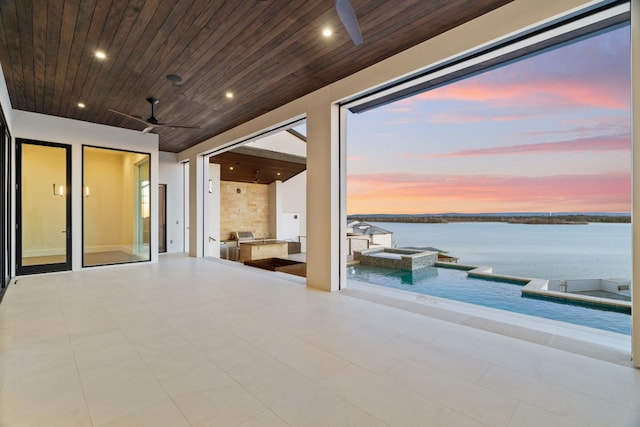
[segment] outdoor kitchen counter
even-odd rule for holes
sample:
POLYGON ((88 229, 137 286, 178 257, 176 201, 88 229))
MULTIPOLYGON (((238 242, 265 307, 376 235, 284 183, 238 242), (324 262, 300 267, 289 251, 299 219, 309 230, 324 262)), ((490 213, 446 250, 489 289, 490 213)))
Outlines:
POLYGON ((240 262, 269 258, 286 258, 288 255, 288 242, 277 240, 266 240, 262 241, 240 242, 240 262))

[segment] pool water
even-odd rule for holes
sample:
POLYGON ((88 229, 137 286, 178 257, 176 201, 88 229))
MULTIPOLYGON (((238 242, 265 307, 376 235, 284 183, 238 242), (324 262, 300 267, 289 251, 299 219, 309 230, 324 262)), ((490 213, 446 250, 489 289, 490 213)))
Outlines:
POLYGON ((631 316, 628 314, 544 300, 521 297, 521 286, 503 282, 469 278, 464 271, 444 268, 428 267, 412 271, 389 269, 380 267, 356 265, 347 267, 348 279, 378 285, 474 304, 555 320, 630 335, 631 331, 631 316))

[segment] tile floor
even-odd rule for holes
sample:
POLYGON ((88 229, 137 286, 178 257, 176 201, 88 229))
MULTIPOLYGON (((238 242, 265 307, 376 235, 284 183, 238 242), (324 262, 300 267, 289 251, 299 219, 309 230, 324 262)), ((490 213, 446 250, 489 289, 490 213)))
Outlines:
POLYGON ((79 272, 22 277, 9 288, 0 307, 0 427, 41 426, 411 426, 623 426, 640 427, 640 371, 627 365, 565 351, 552 345, 514 338, 463 323, 464 314, 432 315, 340 292, 330 293, 305 288, 298 279, 241 266, 235 263, 162 255, 160 263, 84 270, 79 272))

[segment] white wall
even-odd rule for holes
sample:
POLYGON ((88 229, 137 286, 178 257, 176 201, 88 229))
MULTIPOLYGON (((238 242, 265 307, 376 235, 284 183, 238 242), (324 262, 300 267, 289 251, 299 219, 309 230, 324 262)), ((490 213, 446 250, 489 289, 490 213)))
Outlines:
MULTIPOLYGON (((306 236, 307 228, 306 220, 307 216, 306 209, 306 199, 307 195, 306 188, 307 184, 306 175, 305 171, 288 180, 280 184, 278 188, 279 189, 281 205, 280 214, 299 214, 299 230, 296 234, 299 236, 306 236)), ((286 131, 282 131, 251 142, 245 145, 257 148, 305 157, 306 159, 307 151, 307 143, 299 138, 286 131)))
POLYGON ((184 196, 183 165, 177 162, 177 154, 159 151, 159 184, 166 184, 167 222, 166 226, 167 240, 167 253, 179 253, 184 252, 184 231, 183 227, 184 219, 184 208, 183 210, 184 196))
POLYGON ((306 157, 306 142, 286 131, 282 131, 247 143, 246 146, 268 150, 278 152, 295 155, 303 157, 306 157))
POLYGON ((125 129, 51 116, 17 110, 13 110, 13 137, 71 145, 72 158, 72 270, 81 270, 82 262, 82 192, 73 190, 82 188, 82 145, 88 145, 147 153, 151 154, 151 241, 156 243, 151 249, 151 262, 157 262, 158 256, 157 250, 158 232, 157 224, 158 216, 158 199, 157 195, 158 181, 158 135, 152 134, 143 134, 139 132, 125 129))
MULTIPOLYGON (((306 171, 303 172, 282 183, 280 187, 282 194, 282 212, 286 214, 298 214, 300 219, 299 224, 299 231, 297 234, 300 236, 306 236, 307 232, 307 177, 306 171)), ((302 252, 306 252, 306 248, 302 248, 302 252)))
POLYGON ((372 238, 372 243, 383 246, 388 247, 392 247, 392 234, 383 234, 379 235, 373 235, 372 238))
POLYGON ((209 188, 205 188, 205 191, 208 198, 208 209, 209 213, 208 218, 208 237, 216 240, 207 239, 208 245, 208 256, 219 258, 220 254, 221 237, 220 228, 221 215, 220 208, 221 204, 220 169, 220 165, 218 164, 209 163, 209 175, 206 183, 209 187, 209 179, 211 182, 211 191, 209 194, 209 188))
POLYGON ((269 209, 269 231, 268 236, 278 239, 284 239, 281 235, 282 213, 282 181, 276 180, 269 185, 269 201, 268 205, 269 209))
POLYGON ((1 64, 0 65, 0 106, 7 122, 10 131, 12 132, 13 126, 12 128, 13 112, 11 104, 9 97, 8 91, 1 64))

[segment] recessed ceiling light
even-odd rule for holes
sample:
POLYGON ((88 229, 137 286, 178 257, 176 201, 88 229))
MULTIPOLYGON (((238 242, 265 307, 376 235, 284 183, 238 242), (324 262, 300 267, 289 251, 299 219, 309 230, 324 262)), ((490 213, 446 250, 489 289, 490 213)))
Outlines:
POLYGON ((77 104, 77 108, 78 107, 82 109, 86 107, 86 105, 84 103, 80 102, 77 104))
POLYGON ((235 167, 231 166, 230 165, 229 170, 234 170, 234 168, 235 167))
POLYGON ((226 98, 231 99, 235 96, 234 95, 231 91, 227 91, 225 94, 226 98))
POLYGON ((279 172, 277 172, 277 176, 280 176, 282 174, 279 172))
POLYGON ((107 57, 105 52, 100 50, 99 50, 95 52, 96 59, 97 58, 103 60, 107 57))
POLYGON ((327 27, 322 30, 322 35, 326 38, 332 36, 332 29, 327 27))

